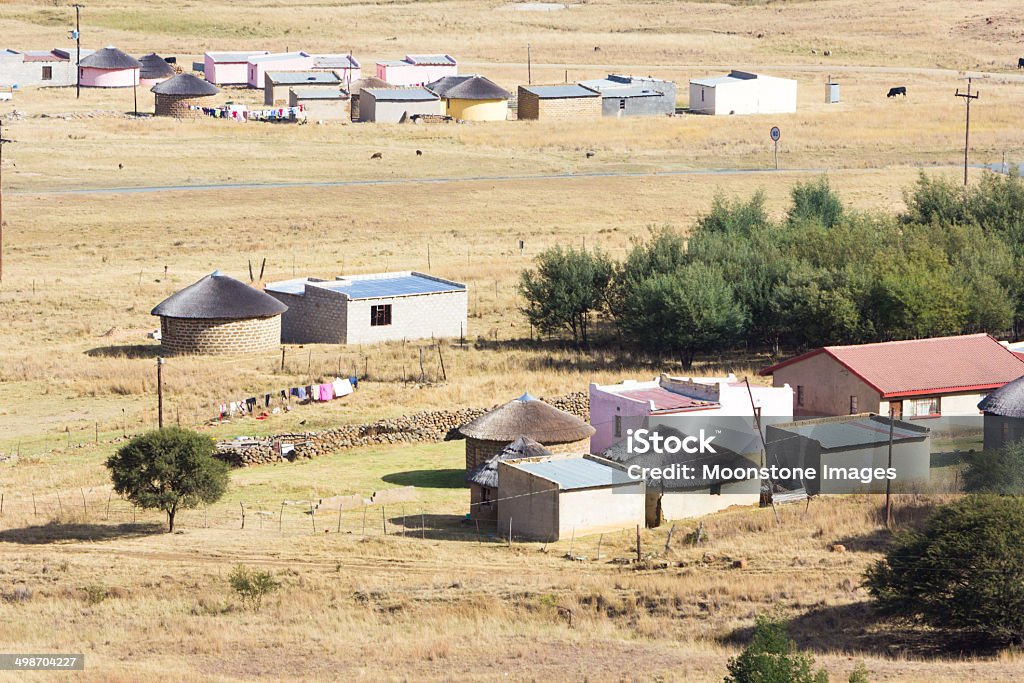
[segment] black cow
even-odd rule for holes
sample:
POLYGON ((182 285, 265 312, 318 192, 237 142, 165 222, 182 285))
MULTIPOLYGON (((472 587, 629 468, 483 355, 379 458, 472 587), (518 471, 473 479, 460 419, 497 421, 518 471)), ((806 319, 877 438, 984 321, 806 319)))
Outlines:
POLYGON ((887 93, 887 97, 891 98, 901 94, 905 98, 907 94, 905 86, 891 87, 887 93))
POLYGON ((1017 68, 1020 69, 1024 68, 1024 57, 1019 57, 1018 62, 1017 68))

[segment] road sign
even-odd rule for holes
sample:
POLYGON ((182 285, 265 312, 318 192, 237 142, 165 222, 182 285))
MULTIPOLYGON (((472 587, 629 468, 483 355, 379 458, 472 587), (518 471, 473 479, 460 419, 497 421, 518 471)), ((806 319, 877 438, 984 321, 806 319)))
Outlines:
POLYGON ((770 136, 773 141, 778 142, 781 136, 780 130, 777 126, 773 126, 770 130, 770 136))

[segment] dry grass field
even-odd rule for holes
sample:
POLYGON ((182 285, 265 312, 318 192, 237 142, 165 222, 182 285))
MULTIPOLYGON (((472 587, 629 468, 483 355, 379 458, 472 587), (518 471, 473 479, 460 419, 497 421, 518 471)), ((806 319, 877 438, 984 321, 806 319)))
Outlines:
MULTIPOLYGON (((863 658, 875 680, 1012 680, 1024 677, 1024 665, 1013 655, 961 658, 937 652, 926 634, 893 633, 869 616, 858 575, 878 554, 874 500, 836 500, 785 511, 779 526, 768 511, 731 511, 708 520, 709 545, 664 548, 666 529, 646 531, 645 545, 671 565, 637 571, 603 561, 630 554, 630 539, 605 536, 601 562, 595 561, 597 538, 576 540, 580 564, 562 559, 569 546, 503 545, 460 524, 469 496, 459 484, 459 442, 404 449, 352 451, 305 463, 236 472, 227 499, 211 510, 187 513, 179 535, 157 534, 155 515, 136 514, 117 500, 108 514, 104 460, 115 437, 154 426, 156 344, 144 336, 159 323, 148 313, 161 299, 215 269, 247 280, 247 264, 267 261, 266 279, 429 268, 471 287, 468 344, 443 346, 448 382, 441 382, 435 348, 417 342, 361 347, 306 346, 258 357, 171 358, 164 373, 170 420, 193 426, 213 416, 212 404, 352 371, 369 375, 350 401, 304 407, 261 423, 244 419, 209 431, 218 436, 319 428, 439 407, 491 405, 524 392, 552 396, 585 389, 588 383, 654 375, 669 366, 604 348, 586 354, 532 341, 514 286, 533 255, 555 244, 596 246, 617 257, 652 226, 689 227, 717 195, 743 198, 762 188, 772 213, 784 212, 792 185, 823 174, 854 209, 897 211, 920 169, 955 176, 962 159, 963 103, 952 95, 970 70, 983 97, 972 108, 972 162, 1024 161, 1019 6, 1012 2, 627 2, 591 0, 544 12, 525 2, 183 2, 173 6, 94 0, 83 11, 83 45, 174 55, 186 66, 208 49, 301 49, 356 53, 368 74, 375 60, 441 50, 510 89, 526 81, 526 44, 531 44, 533 82, 562 82, 623 70, 675 79, 684 105, 686 80, 737 66, 799 79, 797 115, 412 126, 235 124, 212 120, 181 122, 152 118, 152 94, 140 87, 135 119, 131 91, 24 90, 2 104, 4 148, 4 266, 0 294, 0 455, 21 454, 0 464, 0 594, 27 585, 32 600, 0 603, 4 650, 87 651, 86 680, 456 679, 719 680, 756 614, 777 606, 794 620, 794 633, 840 681, 863 658), (362 534, 360 513, 345 513, 341 533, 311 534, 309 517, 295 511, 275 528, 281 500, 371 491, 407 483, 421 485, 421 525, 388 508, 389 524, 407 535, 362 534), (227 591, 226 576, 238 562, 273 569, 285 585, 260 613, 240 611, 227 591), (842 103, 824 104, 824 81, 829 72, 842 84, 842 103), (781 126, 780 171, 774 171, 768 128, 781 126), (238 503, 263 511, 239 530, 238 503), (427 383, 417 382, 420 347, 428 347, 427 383), (892 85, 908 86, 907 100, 884 98, 892 85), (827 552, 838 541, 852 552, 827 552)), ((19 49, 66 47, 72 11, 50 2, 2 1, 0 42, 19 49)), ((704 358, 702 369, 752 375, 767 358, 704 358)), ((260 102, 260 94, 229 88, 214 100, 260 102)))

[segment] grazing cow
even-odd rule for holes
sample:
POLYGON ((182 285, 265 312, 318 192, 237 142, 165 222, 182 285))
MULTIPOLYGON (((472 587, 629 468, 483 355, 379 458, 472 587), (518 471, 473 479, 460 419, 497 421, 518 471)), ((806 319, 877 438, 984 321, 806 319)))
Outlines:
POLYGON ((890 88, 887 94, 887 98, 891 98, 901 94, 905 98, 907 94, 905 86, 899 86, 890 88))
POLYGON ((586 158, 591 158, 596 155, 594 151, 587 151, 585 154, 586 158))
POLYGON ((371 155, 370 159, 382 159, 382 153, 378 152, 376 152, 371 155))
POLYGON ((417 149, 415 153, 416 153, 416 156, 422 156, 423 154, 423 152, 422 151, 417 149))
POLYGON ((1024 68, 1024 57, 1019 57, 1018 62, 1017 68, 1020 69, 1024 68))

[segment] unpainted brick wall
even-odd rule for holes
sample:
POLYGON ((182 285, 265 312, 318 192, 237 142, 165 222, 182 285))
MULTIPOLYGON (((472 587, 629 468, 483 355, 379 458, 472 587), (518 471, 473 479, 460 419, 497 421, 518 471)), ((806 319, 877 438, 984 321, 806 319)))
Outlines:
POLYGON ((262 352, 280 346, 281 316, 235 320, 211 319, 161 318, 161 351, 168 355, 185 354, 215 355, 262 352))

